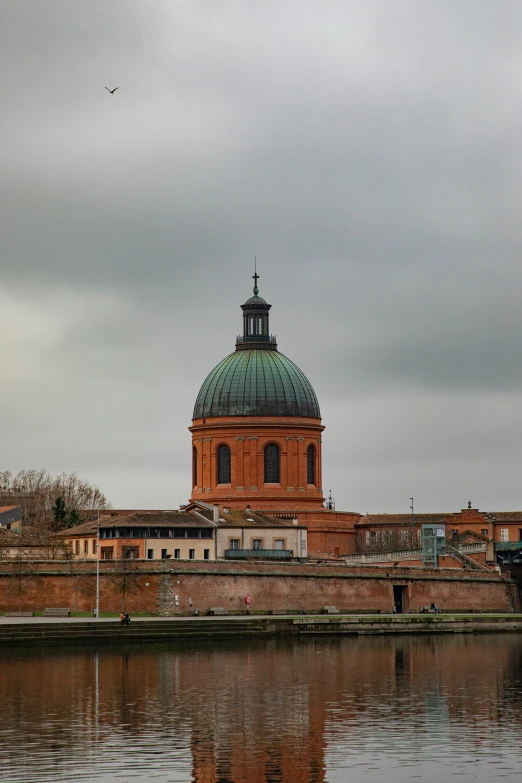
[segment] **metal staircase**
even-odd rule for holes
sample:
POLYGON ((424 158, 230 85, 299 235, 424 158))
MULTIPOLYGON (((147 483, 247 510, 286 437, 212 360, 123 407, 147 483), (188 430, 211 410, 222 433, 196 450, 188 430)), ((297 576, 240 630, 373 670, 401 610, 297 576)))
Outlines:
POLYGON ((466 567, 476 571, 497 572, 496 568, 487 565, 474 560, 466 555, 461 551, 449 544, 446 544, 446 553, 466 567))

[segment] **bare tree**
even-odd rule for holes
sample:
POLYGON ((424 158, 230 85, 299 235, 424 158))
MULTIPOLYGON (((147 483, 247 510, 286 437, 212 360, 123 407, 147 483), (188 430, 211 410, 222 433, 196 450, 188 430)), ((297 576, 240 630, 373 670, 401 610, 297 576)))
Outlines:
POLYGON ((34 567, 28 558, 23 546, 19 546, 15 555, 10 559, 13 564, 13 567, 9 575, 9 579, 6 590, 6 594, 17 597, 18 611, 21 612, 22 599, 24 595, 30 587, 36 586, 41 580, 39 576, 34 572, 34 567))
POLYGON ((81 558, 71 557, 68 564, 68 570, 70 575, 71 581, 72 592, 74 596, 74 612, 79 611, 78 602, 79 596, 85 596, 89 601, 90 607, 90 611, 93 611, 96 594, 96 584, 92 577, 91 571, 85 569, 85 564, 93 563, 88 558, 80 557, 81 558))
POLYGON ((409 532, 406 528, 402 529, 394 529, 379 530, 368 538, 365 532, 358 532, 356 542, 356 551, 362 554, 383 553, 401 551, 410 549, 411 544, 411 540, 409 532))
POLYGON ((22 509, 24 526, 29 526, 43 533, 54 532, 68 526, 86 521, 97 511, 112 507, 99 489, 88 482, 79 478, 76 472, 68 474, 64 473, 54 477, 45 469, 37 470, 25 470, 15 475, 8 471, 0 472, 0 505, 20 505, 22 509), (65 509, 65 514, 56 514, 56 508, 65 509))
POLYGON ((142 589, 139 579, 140 574, 138 563, 131 558, 124 548, 122 560, 113 560, 113 573, 108 577, 113 585, 115 593, 121 595, 121 611, 125 611, 125 602, 127 597, 134 594, 142 589))

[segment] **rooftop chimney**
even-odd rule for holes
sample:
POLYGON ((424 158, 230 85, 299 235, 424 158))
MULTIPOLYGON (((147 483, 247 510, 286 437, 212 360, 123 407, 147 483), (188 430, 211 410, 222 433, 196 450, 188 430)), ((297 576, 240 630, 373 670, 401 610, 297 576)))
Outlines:
POLYGON ((214 504, 213 507, 213 522, 217 524, 219 523, 219 504, 214 504))

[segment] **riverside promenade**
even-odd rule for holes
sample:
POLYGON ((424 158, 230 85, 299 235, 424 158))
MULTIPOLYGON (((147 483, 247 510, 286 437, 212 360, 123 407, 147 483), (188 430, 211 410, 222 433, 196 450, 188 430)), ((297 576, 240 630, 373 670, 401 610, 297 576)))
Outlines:
POLYGON ((389 634, 492 633, 522 633, 522 614, 430 614, 382 615, 357 614, 329 616, 319 615, 296 615, 274 616, 269 615, 181 617, 141 617, 133 620, 129 626, 122 626, 116 618, 32 618, 0 617, 0 647, 39 645, 100 645, 136 642, 173 642, 179 640, 288 637, 385 635, 389 634))

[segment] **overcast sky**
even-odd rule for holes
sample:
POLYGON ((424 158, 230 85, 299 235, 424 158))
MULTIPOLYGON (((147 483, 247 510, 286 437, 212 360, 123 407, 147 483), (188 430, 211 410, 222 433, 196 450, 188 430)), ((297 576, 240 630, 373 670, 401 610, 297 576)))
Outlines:
POLYGON ((257 255, 261 294, 272 304, 271 325, 281 350, 305 372, 317 392, 323 418, 324 491, 331 489, 339 508, 362 512, 407 512, 412 494, 418 511, 454 511, 471 503, 485 510, 522 509, 522 156, 522 2, 516 0, 105 0, 2 0, 0 7, 0 368, 0 469, 46 468, 53 472, 73 471, 98 485, 115 507, 174 508, 189 498, 191 473, 190 420, 198 389, 213 366, 232 350, 242 322, 239 306, 251 294, 253 258, 257 255))

